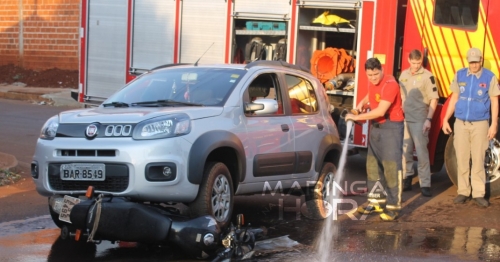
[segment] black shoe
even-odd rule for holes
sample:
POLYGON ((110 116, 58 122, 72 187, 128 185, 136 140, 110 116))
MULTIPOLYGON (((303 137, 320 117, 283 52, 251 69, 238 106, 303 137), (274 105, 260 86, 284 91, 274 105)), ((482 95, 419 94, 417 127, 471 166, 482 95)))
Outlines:
POLYGON ((462 204, 466 202, 466 200, 470 197, 462 195, 459 194, 453 201, 455 204, 462 204))
POLYGON ((489 202, 482 197, 477 197, 479 198, 473 198, 473 199, 478 206, 483 207, 485 208, 489 206, 489 202))
POLYGON ((404 179, 403 180, 403 191, 411 191, 412 189, 412 177, 408 177, 404 179))
POLYGON ((430 188, 431 187, 422 187, 421 190, 423 196, 427 197, 431 197, 432 195, 430 188))

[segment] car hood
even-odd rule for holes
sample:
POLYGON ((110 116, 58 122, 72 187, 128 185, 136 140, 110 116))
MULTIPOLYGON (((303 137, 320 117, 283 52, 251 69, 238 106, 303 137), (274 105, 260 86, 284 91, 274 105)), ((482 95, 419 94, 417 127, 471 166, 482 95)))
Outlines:
POLYGON ((97 108, 67 111, 59 113, 59 123, 91 123, 95 122, 108 123, 137 123, 149 119, 157 117, 180 113, 186 113, 192 120, 216 116, 221 114, 223 110, 223 107, 178 107, 174 108, 170 107, 164 107, 160 108, 154 107, 143 107, 121 108, 109 108, 97 107, 97 108))

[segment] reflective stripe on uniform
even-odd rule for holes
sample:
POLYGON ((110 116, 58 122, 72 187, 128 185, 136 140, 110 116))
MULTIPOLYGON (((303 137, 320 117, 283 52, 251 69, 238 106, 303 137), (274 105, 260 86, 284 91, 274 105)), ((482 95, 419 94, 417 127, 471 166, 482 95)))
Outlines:
POLYGON ((395 206, 397 205, 386 205, 386 209, 388 210, 397 211, 401 210, 401 205, 395 206))

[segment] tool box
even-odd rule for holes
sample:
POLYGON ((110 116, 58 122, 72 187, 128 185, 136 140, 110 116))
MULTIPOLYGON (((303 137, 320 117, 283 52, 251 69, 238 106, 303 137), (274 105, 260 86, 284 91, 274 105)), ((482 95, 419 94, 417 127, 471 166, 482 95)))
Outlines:
POLYGON ((246 29, 249 30, 285 30, 285 23, 283 22, 271 22, 253 21, 247 21, 246 24, 246 29))

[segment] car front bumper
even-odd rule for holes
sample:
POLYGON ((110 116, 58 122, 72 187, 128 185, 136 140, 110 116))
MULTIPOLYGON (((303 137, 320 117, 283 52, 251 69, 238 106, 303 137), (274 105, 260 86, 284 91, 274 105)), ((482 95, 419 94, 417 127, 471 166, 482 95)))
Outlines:
POLYGON ((169 202, 189 202, 195 199, 198 191, 198 185, 190 183, 187 178, 187 158, 191 144, 181 137, 167 139, 151 140, 134 140, 130 138, 112 138, 89 140, 82 138, 56 138, 52 140, 38 139, 33 161, 37 166, 38 177, 34 179, 38 193, 44 196, 49 196, 57 194, 64 195, 82 195, 90 185, 94 186, 96 193, 103 193, 126 197, 139 200, 169 202), (86 181, 62 180, 59 172, 61 164, 72 164, 74 163, 91 163, 104 164, 106 172, 104 181, 86 181), (148 165, 156 163, 168 163, 175 166, 175 179, 168 181, 148 181, 146 174, 148 165))

